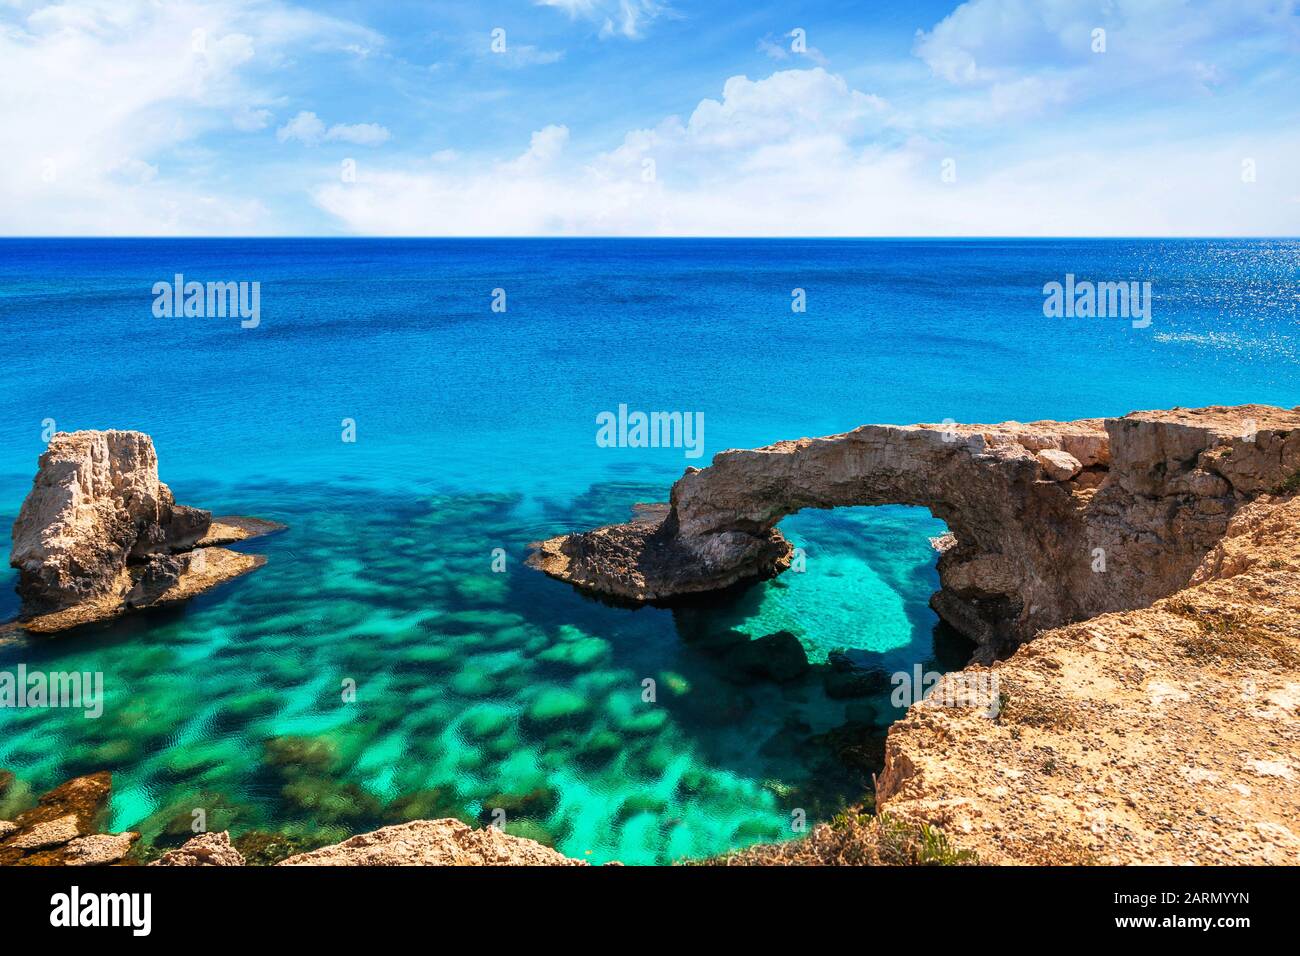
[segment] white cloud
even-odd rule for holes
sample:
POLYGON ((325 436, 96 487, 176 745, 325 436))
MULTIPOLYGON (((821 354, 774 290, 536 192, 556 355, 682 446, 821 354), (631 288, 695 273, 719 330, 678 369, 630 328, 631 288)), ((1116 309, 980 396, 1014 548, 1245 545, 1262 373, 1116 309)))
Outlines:
POLYGON ((294 118, 277 130, 276 137, 281 143, 295 141, 309 147, 318 146, 322 141, 333 142, 342 142, 366 146, 377 146, 387 141, 391 134, 387 128, 374 123, 350 124, 335 124, 327 128, 325 124, 313 111, 300 111, 294 118))
POLYGON ((292 49, 339 50, 349 42, 382 43, 382 39, 353 24, 270 0, 179 0, 164 4, 141 0, 66 0, 31 10, 13 9, 0 24, 0 89, 17 108, 6 110, 0 129, 0 151, 10 172, 0 179, 0 234, 161 234, 256 233, 274 228, 261 199, 230 186, 204 187, 194 169, 182 167, 181 150, 207 132, 254 127, 270 119, 263 107, 275 97, 249 79, 253 68, 284 62, 292 49))
POLYGON ((782 71, 759 81, 737 76, 725 82, 721 98, 703 100, 686 120, 669 116, 652 128, 630 131, 615 148, 581 159, 567 157, 569 131, 554 125, 534 133, 526 153, 508 162, 466 167, 368 166, 356 183, 322 182, 312 193, 317 204, 349 230, 364 234, 551 235, 1186 235, 1294 232, 1294 206, 1288 200, 1300 190, 1300 170, 1287 160, 1300 146, 1300 131, 1281 131, 1251 141, 1249 148, 1268 177, 1248 186, 1239 180, 1242 144, 1166 141, 1152 145, 1125 127, 1072 130, 1028 149, 1020 142, 957 157, 958 182, 944 183, 939 172, 952 147, 898 130, 889 105, 820 69, 782 71))
POLYGON ((722 100, 705 99, 697 106, 687 125, 690 136, 703 146, 730 148, 831 133, 851 139, 881 125, 887 106, 881 98, 851 89, 842 78, 817 67, 810 70, 786 70, 755 82, 743 76, 732 77, 724 83, 722 100))
POLYGON ((344 142, 366 146, 377 146, 389 140, 391 135, 387 128, 373 123, 363 123, 359 124, 336 124, 327 131, 325 138, 330 141, 344 142))
MULTIPOLYGON (((268 130, 279 112, 281 143, 379 145, 392 136, 378 123, 329 124, 310 110, 291 115, 281 91, 268 88, 275 67, 291 70, 304 52, 371 58, 365 69, 378 69, 383 39, 362 28, 271 0, 65 0, 0 26, 0 90, 23 108, 7 111, 0 138, 10 175, 0 178, 0 233, 252 233, 301 229, 302 220, 275 221, 263 202, 297 199, 298 183, 341 230, 370 234, 911 235, 1293 233, 1300 186, 1300 131, 1281 114, 1272 126, 1232 119, 1244 96, 1226 100, 1242 74, 1266 94, 1295 77, 1283 64, 1272 73, 1245 69, 1298 41, 1294 0, 1206 0, 1191 17, 1181 1, 971 0, 916 39, 915 53, 933 74, 885 101, 823 68, 781 70, 763 78, 732 77, 694 109, 579 150, 565 125, 545 126, 492 161, 475 148, 471 163, 451 148, 380 156, 361 165, 356 182, 341 182, 336 168, 304 150, 281 149, 278 186, 231 176, 220 153, 202 148, 205 133, 268 130), (1130 105, 1162 101, 1126 93, 1163 84, 1160 95, 1225 96, 1213 112, 1129 113, 1130 105), (1094 14, 1104 16, 1109 50, 1097 56, 1088 47, 1094 14), (1084 100, 1103 96, 1123 109, 1070 112, 1084 100), (949 156, 957 160, 958 182, 941 182, 938 163, 949 156), (1258 182, 1240 182, 1241 158, 1257 160, 1258 182), (1045 118, 1025 135, 1024 116, 1045 118)), ((655 3, 553 0, 547 4, 621 36, 638 36, 668 8, 655 3)), ((504 85, 463 94, 478 105, 509 94, 504 85)), ((804 64, 793 54, 781 66, 804 64)))
POLYGON ((561 61, 564 57, 564 51, 556 50, 544 50, 532 45, 516 45, 508 43, 504 51, 498 53, 490 51, 486 55, 494 62, 513 69, 539 65, 549 65, 561 61))
POLYGON ((255 132, 265 128, 271 123, 272 115, 269 110, 254 108, 246 106, 234 113, 231 122, 236 129, 245 132, 255 132))
POLYGON ((530 169, 549 164, 559 156, 569 139, 569 129, 561 125, 549 125, 531 135, 529 149, 512 164, 513 169, 530 169))
POLYGON ((1035 77, 1078 95, 1167 81, 1201 85, 1218 81, 1223 65, 1270 50, 1281 52, 1300 39, 1295 0, 1202 0, 1193 6, 1180 0, 986 0, 968 0, 928 31, 918 31, 914 51, 936 76, 959 86, 996 86, 1035 77), (1105 52, 1094 50, 1094 30, 1104 30, 1105 52))
POLYGON ((777 42, 773 41, 770 34, 757 42, 756 50, 765 54, 771 59, 779 62, 789 60, 796 56, 805 58, 817 65, 826 66, 829 62, 820 49, 813 46, 807 46, 805 37, 804 49, 795 52, 793 39, 796 33, 792 32, 786 34, 777 42))
POLYGON ((602 38, 618 36, 630 39, 638 39, 644 36, 646 28, 657 18, 674 15, 668 4, 650 0, 533 0, 537 5, 559 9, 569 15, 571 19, 583 19, 601 24, 599 34, 602 38))
POLYGON ((307 146, 315 146, 321 141, 325 134, 326 126, 313 111, 300 111, 296 116, 277 130, 276 135, 280 142, 296 141, 307 146))

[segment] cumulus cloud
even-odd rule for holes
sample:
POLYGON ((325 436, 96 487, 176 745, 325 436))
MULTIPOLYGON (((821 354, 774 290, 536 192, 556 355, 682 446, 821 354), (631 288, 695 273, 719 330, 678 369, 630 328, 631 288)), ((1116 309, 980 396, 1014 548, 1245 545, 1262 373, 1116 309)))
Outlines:
POLYGON ((1300 146, 1300 131, 1280 130, 1251 144, 1273 181, 1243 189, 1238 151, 1225 143, 1210 151, 1179 142, 1151 145, 1121 129, 1078 141, 1070 132, 1027 153, 1018 143, 955 161, 956 182, 940 176, 952 154, 943 141, 909 131, 891 105, 821 68, 781 71, 762 79, 734 76, 724 83, 720 97, 703 99, 687 117, 668 116, 652 127, 630 131, 612 148, 584 157, 568 156, 569 129, 552 125, 533 133, 526 152, 503 163, 465 167, 417 165, 366 168, 355 183, 324 182, 312 191, 315 202, 348 229, 362 234, 559 235, 871 235, 1194 234, 1223 233, 1225 223, 1250 223, 1247 233, 1291 232, 1300 173, 1286 158, 1300 146))
MULTIPOLYGON (((261 187, 220 171, 221 153, 203 148, 208 132, 272 130, 281 144, 378 146, 392 135, 378 123, 330 124, 308 109, 292 113, 260 67, 291 66, 299 56, 324 50, 376 66, 384 40, 360 27, 270 0, 64 0, 0 27, 0 89, 22 106, 0 123, 0 146, 11 174, 0 178, 0 232, 217 234, 301 230, 303 219, 273 220, 266 204, 293 213, 293 202, 314 203, 339 230, 367 234, 560 235, 892 235, 1293 233, 1300 186, 1300 130, 1282 114, 1275 123, 1217 121, 1176 128, 1170 115, 1129 114, 1128 88, 1142 88, 1148 110, 1176 97, 1225 95, 1244 74, 1269 95, 1295 74, 1283 65, 1256 69, 1298 41, 1294 0, 1208 0, 1189 18, 1180 1, 970 0, 916 37, 914 73, 932 73, 888 100, 794 54, 769 76, 732 76, 684 111, 591 144, 592 131, 539 121, 530 138, 497 144, 493 156, 478 142, 411 140, 409 154, 387 149, 360 165, 352 182, 310 150, 278 149, 275 185, 261 187), (1089 44, 1096 17, 1107 31, 1107 53, 1093 54, 1089 44), (1124 110, 1076 110, 1088 96, 1124 110), (1257 182, 1241 181, 1243 156, 1257 164, 1257 182), (955 162, 956 181, 939 177, 947 161, 955 162), (1045 118, 1023 136, 1026 115, 1045 118)), ((548 4, 619 36, 638 36, 667 9, 653 3, 554 0, 548 4)), ((501 86, 469 93, 480 104, 509 91, 501 86)))
POLYGON ((307 146, 316 146, 325 135, 326 126, 313 111, 301 111, 276 132, 277 139, 281 142, 297 141, 307 146))
POLYGON ((529 149, 511 164, 507 167, 517 171, 527 171, 548 165, 561 154, 569 138, 569 129, 561 125, 549 125, 531 134, 529 149))
POLYGON ((1293 49, 1300 38, 1296 0, 1204 0, 1191 8, 1180 0, 967 0, 928 31, 918 30, 913 50, 935 76, 961 89, 961 94, 936 112, 948 111, 950 119, 963 112, 977 122, 1045 112, 1049 108, 1102 95, 1115 96, 1130 88, 1206 89, 1215 85, 1239 62, 1293 49))
POLYGON ((240 187, 205 188, 192 168, 180 168, 179 149, 213 131, 254 129, 271 121, 265 108, 275 97, 250 78, 254 66, 285 61, 289 51, 307 45, 320 51, 339 50, 347 43, 381 44, 383 39, 350 23, 269 0, 177 0, 163 5, 144 0, 66 0, 31 10, 13 8, 0 27, 0 88, 18 108, 7 110, 0 131, 0 149, 10 173, 0 179, 0 231, 11 234, 254 233, 273 228, 261 197, 229 191, 240 187))
POLYGON ((323 142, 342 142, 366 146, 377 146, 387 141, 391 134, 387 128, 374 123, 348 124, 335 124, 327 128, 325 124, 313 111, 301 111, 275 133, 281 143, 296 141, 306 146, 313 147, 323 142))

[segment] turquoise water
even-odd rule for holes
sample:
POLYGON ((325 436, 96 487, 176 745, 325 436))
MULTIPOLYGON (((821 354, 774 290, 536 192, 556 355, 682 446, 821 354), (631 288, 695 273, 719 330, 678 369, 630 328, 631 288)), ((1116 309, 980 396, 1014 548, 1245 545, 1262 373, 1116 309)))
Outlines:
MULTIPOLYGON (((807 552, 807 571, 674 609, 608 607, 521 566, 529 540, 625 518, 631 502, 662 499, 683 468, 724 449, 846 429, 866 421, 981 420, 1120 414, 1133 408, 1252 401, 1297 405, 1297 242, 335 242, 291 241, 0 241, 0 310, 8 351, 0 375, 0 521, 11 522, 30 484, 45 418, 62 428, 137 427, 155 436, 163 476, 183 503, 282 520, 291 530, 246 546, 270 557, 266 568, 177 609, 155 612, 51 639, 0 647, 0 668, 103 671, 108 703, 97 721, 66 711, 0 710, 0 764, 37 790, 89 769, 115 771, 112 824, 164 845, 184 838, 194 807, 206 809, 209 828, 286 831, 312 844, 405 818, 506 812, 507 827, 592 861, 663 862, 791 835, 792 812, 823 820, 866 790, 892 712, 884 693, 846 701, 826 696, 822 668, 789 685, 738 680, 716 649, 729 632, 794 631, 817 664, 838 648, 878 672, 959 666, 969 647, 937 624, 925 601, 938 582, 928 538, 945 529, 926 513, 901 507, 798 514, 782 526, 807 552), (1044 319, 1040 286, 1069 272, 1101 279, 1152 279, 1156 298, 1153 326, 1044 319), (179 271, 199 280, 260 280, 263 324, 249 331, 223 319, 153 319, 151 285, 179 271), (705 412, 705 457, 689 461, 680 449, 597 448, 594 416, 620 405, 705 412), (791 288, 808 289, 809 313, 789 312, 791 288), (490 311, 491 289, 508 289, 508 312, 490 311), (357 442, 341 442, 342 419, 357 421, 357 442), (492 572, 493 548, 505 550, 506 572, 492 572)), ((0 616, 17 611, 9 572, 0 591, 0 616)))

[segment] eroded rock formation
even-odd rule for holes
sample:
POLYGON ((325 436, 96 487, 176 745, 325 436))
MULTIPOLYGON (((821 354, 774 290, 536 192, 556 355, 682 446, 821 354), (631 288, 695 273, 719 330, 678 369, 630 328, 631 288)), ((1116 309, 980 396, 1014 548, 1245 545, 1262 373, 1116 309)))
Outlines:
POLYGON ((1144 609, 1111 613, 1045 632, 1001 662, 948 675, 888 731, 884 771, 877 780, 877 807, 894 818, 937 826, 987 864, 1300 864, 1300 524, 1300 497, 1261 498, 1238 509, 1223 538, 1195 568, 1190 586, 1144 609), (984 707, 955 705, 948 687, 988 682, 1001 707, 993 718, 984 707))
POLYGON ((106 771, 71 779, 40 797, 37 805, 21 813, 12 821, 0 821, 0 865, 43 866, 89 866, 114 864, 126 857, 139 834, 131 832, 114 834, 98 833, 104 818, 111 786, 111 775, 106 771))
POLYGON ((245 866, 245 859, 232 844, 228 832, 216 833, 204 833, 192 838, 179 848, 165 852, 159 859, 149 865, 153 866, 245 866))
POLYGON ((781 518, 802 509, 858 505, 904 504, 926 507, 949 526, 939 561, 941 588, 930 601, 937 613, 980 645, 979 659, 991 660, 1046 629, 1106 612, 1143 607, 1186 586, 1206 555, 1223 537, 1233 513, 1260 494, 1282 486, 1300 472, 1300 414, 1267 405, 1137 412, 1116 419, 986 425, 865 426, 844 434, 719 453, 707 469, 690 469, 674 484, 668 505, 641 505, 633 522, 539 542, 528 562, 545 573, 589 590, 632 601, 659 601, 777 574, 788 566, 790 546, 775 527, 781 518))
POLYGON ((38 472, 14 526, 10 562, 19 572, 18 590, 23 602, 22 627, 44 633, 110 617, 129 609, 182 600, 262 565, 265 558, 229 551, 215 546, 284 527, 257 519, 219 518, 214 521, 209 512, 176 504, 170 489, 158 479, 158 459, 149 436, 133 431, 83 431, 56 434, 40 459, 38 472))

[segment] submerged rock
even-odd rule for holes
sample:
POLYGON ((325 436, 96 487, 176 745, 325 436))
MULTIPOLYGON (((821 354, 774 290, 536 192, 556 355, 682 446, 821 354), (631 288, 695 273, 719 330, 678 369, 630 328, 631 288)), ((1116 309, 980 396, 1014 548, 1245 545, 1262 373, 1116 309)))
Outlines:
POLYGON ((724 665, 729 673, 753 679, 767 679, 783 683, 798 679, 809 671, 810 666, 805 649, 795 635, 787 631, 780 631, 735 646, 724 658, 724 665))
POLYGON ((140 432, 111 430, 57 433, 40 459, 38 472, 13 528, 10 562, 19 572, 18 591, 22 599, 21 627, 34 632, 52 632, 118 615, 129 609, 182 600, 262 565, 265 559, 209 547, 195 550, 204 540, 231 540, 282 529, 281 525, 250 519, 224 519, 215 527, 209 512, 176 504, 170 489, 158 479, 158 461, 150 437, 140 432))
POLYGON ((823 684, 826 694, 833 699, 848 699, 866 697, 887 691, 891 685, 890 676, 881 670, 859 668, 844 652, 831 652, 828 656, 828 662, 823 677, 823 684))

